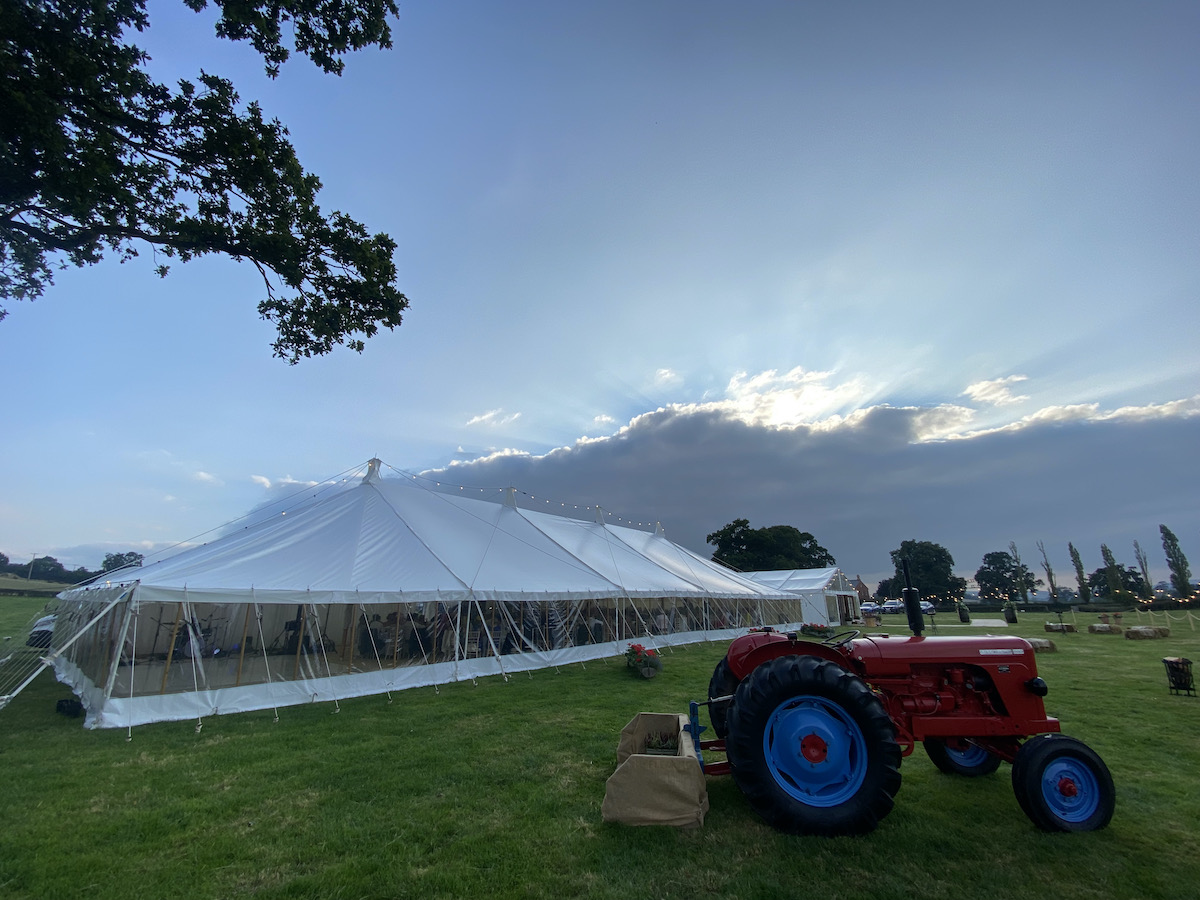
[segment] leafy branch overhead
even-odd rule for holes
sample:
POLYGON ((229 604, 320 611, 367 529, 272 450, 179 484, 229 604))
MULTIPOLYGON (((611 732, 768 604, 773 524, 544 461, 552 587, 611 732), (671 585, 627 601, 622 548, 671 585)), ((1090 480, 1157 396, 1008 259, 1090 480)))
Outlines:
MULTIPOLYGON (((364 338, 399 325, 409 300, 396 289, 395 243, 340 212, 324 213, 316 202, 321 181, 303 170, 280 122, 265 120, 257 103, 242 104, 230 81, 204 72, 173 90, 152 80, 143 68, 148 56, 125 38, 149 27, 144 0, 20 0, 0 5, 0 257, 0 297, 35 300, 53 283, 53 269, 94 264, 110 252, 127 261, 149 244, 158 256, 184 261, 215 252, 251 262, 262 276, 266 293, 258 312, 278 328, 274 353, 292 363, 344 344, 361 352, 364 338)), ((287 31, 295 48, 327 73, 341 73, 344 53, 371 45, 392 46, 387 16, 397 14, 394 0, 331 3, 326 0, 215 0, 221 11, 217 35, 252 43, 273 78, 290 53, 282 38, 287 31)), ((206 7, 206 0, 184 0, 194 11, 206 7)))

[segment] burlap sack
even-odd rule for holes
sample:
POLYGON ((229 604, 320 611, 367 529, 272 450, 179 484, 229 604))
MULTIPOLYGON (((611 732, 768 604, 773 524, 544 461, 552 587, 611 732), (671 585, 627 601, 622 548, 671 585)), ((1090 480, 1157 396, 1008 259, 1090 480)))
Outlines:
POLYGON ((622 730, 618 748, 618 768, 607 781, 602 813, 603 820, 633 825, 669 825, 683 827, 700 827, 709 806, 705 780, 690 735, 683 731, 688 716, 673 714, 640 713, 622 730), (675 756, 648 755, 642 752, 648 733, 670 731, 679 734, 679 748, 675 756))

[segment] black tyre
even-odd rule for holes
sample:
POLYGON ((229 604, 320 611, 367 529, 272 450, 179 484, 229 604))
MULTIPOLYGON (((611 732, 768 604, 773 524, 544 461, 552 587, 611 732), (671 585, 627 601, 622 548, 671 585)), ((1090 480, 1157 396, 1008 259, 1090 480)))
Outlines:
POLYGON ((927 755, 937 768, 943 773, 968 777, 976 777, 990 774, 996 771, 1002 761, 999 757, 978 746, 961 739, 927 739, 922 742, 927 755))
MULTIPOLYGON (((727 658, 722 658, 714 670, 708 689, 708 697, 710 701, 714 698, 734 695, 740 682, 733 674, 729 667, 727 658)), ((713 730, 717 737, 724 739, 728 733, 728 711, 731 700, 718 703, 709 703, 709 715, 713 730)))
POLYGON ((881 703, 862 680, 833 662, 810 656, 787 656, 760 665, 739 686, 729 711, 727 753, 734 778, 756 812, 773 827, 786 832, 825 835, 863 834, 872 830, 891 810, 901 783, 901 753, 894 726, 881 703))
POLYGON ((1109 823, 1115 808, 1115 789, 1110 772, 1100 757, 1080 740, 1058 734, 1035 736, 1024 743, 1016 754, 1012 774, 1014 792, 1022 809, 1035 825, 1045 831, 1085 832, 1103 828, 1109 823))

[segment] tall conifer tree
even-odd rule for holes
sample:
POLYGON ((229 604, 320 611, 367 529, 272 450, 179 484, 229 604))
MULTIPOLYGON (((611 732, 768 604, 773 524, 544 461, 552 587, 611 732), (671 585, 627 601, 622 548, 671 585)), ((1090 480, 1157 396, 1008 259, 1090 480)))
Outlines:
POLYGON ((1080 554, 1073 544, 1068 543, 1069 551, 1076 574, 1079 597, 1080 603, 1086 603, 1090 602, 1091 592, 1080 554))
POLYGON ((1164 524, 1159 526, 1169 571, 1172 584, 1178 596, 1183 599, 1190 599, 1192 595, 1191 574, 1187 558, 1179 546, 1178 540, 1171 530, 1164 524))

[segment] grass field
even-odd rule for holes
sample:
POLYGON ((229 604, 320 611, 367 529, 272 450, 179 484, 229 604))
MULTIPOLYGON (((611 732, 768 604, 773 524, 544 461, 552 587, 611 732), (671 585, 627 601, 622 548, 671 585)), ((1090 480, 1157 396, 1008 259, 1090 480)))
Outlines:
POLYGON ((38 580, 32 580, 10 573, 0 573, 0 589, 15 591, 49 591, 58 592, 68 589, 71 585, 58 582, 53 582, 38 580))
MULTIPOLYGON (((193 898, 580 897, 887 898, 1183 898, 1200 892, 1200 699, 1168 695, 1161 657, 1181 655, 1200 660, 1200 634, 1185 628, 1166 640, 1137 642, 1088 633, 1056 636, 1059 653, 1038 655, 1041 672, 1050 685, 1047 710, 1106 759, 1117 785, 1117 812, 1109 829, 1084 835, 1042 834, 1022 814, 1011 791, 1008 765, 987 779, 965 780, 940 774, 919 750, 903 762, 904 781, 894 812, 868 837, 830 839, 783 836, 760 824, 730 779, 709 779, 711 810, 701 829, 637 828, 602 823, 600 807, 620 728, 638 711, 685 712, 687 700, 701 698, 723 645, 703 645, 667 652, 664 671, 651 681, 630 677, 621 659, 517 676, 377 697, 281 710, 208 719, 198 734, 191 723, 168 723, 124 731, 89 732, 54 711, 55 701, 70 694, 45 674, 0 714, 0 898, 193 898)), ((41 601, 0 599, 0 635, 11 634, 40 609, 41 601)), ((1041 623, 1026 615, 1009 633, 1041 635, 1041 623)))

